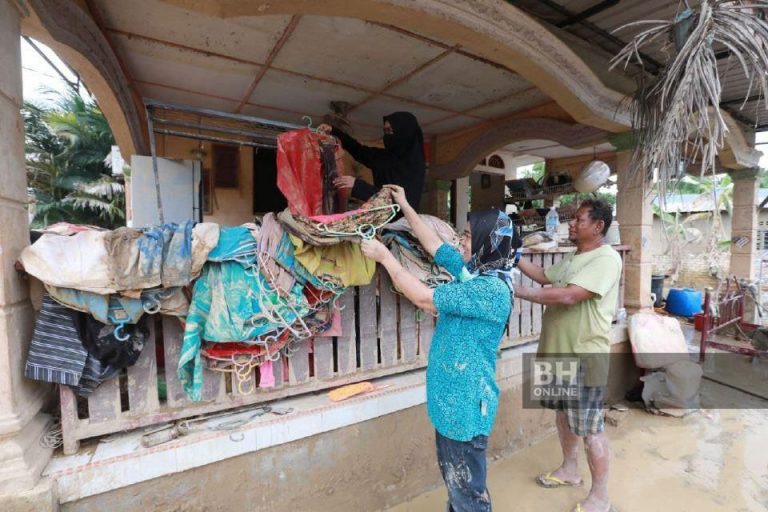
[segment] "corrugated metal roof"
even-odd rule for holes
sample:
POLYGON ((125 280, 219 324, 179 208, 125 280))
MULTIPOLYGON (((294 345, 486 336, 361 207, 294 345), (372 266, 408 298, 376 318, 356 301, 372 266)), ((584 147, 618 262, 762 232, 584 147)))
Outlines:
MULTIPOLYGON (((649 26, 633 26, 613 33, 617 29, 630 23, 643 20, 672 20, 679 11, 685 8, 685 2, 678 0, 621 0, 583 19, 578 20, 579 14, 600 4, 598 0, 510 0, 510 3, 548 23, 557 26, 566 31, 614 55, 618 52, 620 48, 636 34, 649 26)), ((768 129, 768 111, 764 102, 754 100, 747 103, 729 103, 733 100, 743 100, 748 93, 748 81, 735 57, 724 57, 719 60, 718 67, 723 87, 722 93, 723 107, 738 119, 750 125, 759 125, 768 129)), ((656 45, 645 50, 644 53, 662 65, 667 61, 669 50, 665 41, 660 41, 656 45)), ((690 6, 696 6, 701 2, 697 0, 688 0, 690 6)), ((749 94, 753 95, 757 92, 753 89, 749 94)), ((725 48, 715 48, 717 52, 725 48)), ((556 36, 559 31, 554 29, 556 36)))

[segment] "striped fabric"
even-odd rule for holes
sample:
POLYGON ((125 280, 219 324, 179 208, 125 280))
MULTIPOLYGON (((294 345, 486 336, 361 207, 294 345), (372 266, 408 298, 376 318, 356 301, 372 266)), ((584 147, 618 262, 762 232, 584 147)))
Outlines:
POLYGON ((76 386, 80 381, 88 354, 81 341, 79 332, 77 328, 77 318, 78 312, 71 310, 57 303, 49 296, 44 296, 41 310, 38 316, 27 359, 24 375, 28 378, 43 381, 76 386))

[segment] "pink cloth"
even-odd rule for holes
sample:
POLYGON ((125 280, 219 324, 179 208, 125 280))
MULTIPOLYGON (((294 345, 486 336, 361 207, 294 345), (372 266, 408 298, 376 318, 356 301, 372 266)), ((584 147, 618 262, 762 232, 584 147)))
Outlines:
POLYGON ((342 336, 342 331, 341 314, 339 308, 334 308, 332 315, 332 321, 330 327, 325 331, 318 333, 319 336, 327 337, 342 336))
POLYGON ((267 360, 259 366, 260 373, 259 388, 270 388, 275 386, 275 382, 274 369, 273 364, 271 360, 267 360))

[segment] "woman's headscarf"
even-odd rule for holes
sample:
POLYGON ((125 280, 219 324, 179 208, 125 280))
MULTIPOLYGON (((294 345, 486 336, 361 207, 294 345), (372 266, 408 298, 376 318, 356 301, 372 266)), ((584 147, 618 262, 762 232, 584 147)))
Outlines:
POLYGON ((384 134, 383 141, 385 149, 392 152, 400 159, 405 159, 416 157, 423 163, 424 159, 423 144, 423 136, 422 131, 415 116, 409 112, 395 112, 383 117, 383 121, 388 122, 392 128, 392 134, 384 134))
POLYGON ((473 274, 492 275, 501 279, 512 289, 514 282, 513 277, 516 253, 521 246, 522 242, 512 222, 504 212, 494 209, 469 212, 467 218, 471 228, 471 256, 467 269, 473 274))

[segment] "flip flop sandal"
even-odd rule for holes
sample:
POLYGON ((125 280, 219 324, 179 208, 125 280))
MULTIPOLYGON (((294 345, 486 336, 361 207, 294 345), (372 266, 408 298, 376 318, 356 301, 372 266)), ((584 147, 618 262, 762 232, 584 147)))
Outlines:
MULTIPOLYGON (((584 512, 582 508, 580 503, 577 503, 576 507, 574 508, 573 512, 584 512)), ((614 508, 613 505, 610 505, 609 512, 618 512, 617 509, 614 508)))
MULTIPOLYGON (((536 483, 541 487, 551 489, 549 488, 568 487, 577 487, 582 485, 582 481, 576 482, 569 482, 556 477, 552 475, 552 471, 544 475, 539 475, 536 479, 536 483)), ((575 512, 581 512, 580 509, 575 512)), ((579 507, 581 505, 576 505, 579 507)))

